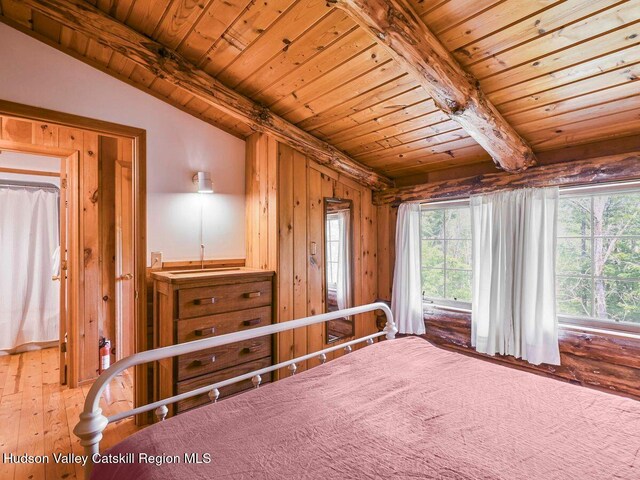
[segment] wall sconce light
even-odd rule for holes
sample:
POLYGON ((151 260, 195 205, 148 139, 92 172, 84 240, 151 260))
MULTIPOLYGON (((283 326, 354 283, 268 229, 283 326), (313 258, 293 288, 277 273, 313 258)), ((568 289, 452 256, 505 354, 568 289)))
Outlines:
POLYGON ((197 186, 197 193, 213 193, 213 188, 212 183, 211 176, 209 172, 197 172, 192 178, 193 183, 197 186))

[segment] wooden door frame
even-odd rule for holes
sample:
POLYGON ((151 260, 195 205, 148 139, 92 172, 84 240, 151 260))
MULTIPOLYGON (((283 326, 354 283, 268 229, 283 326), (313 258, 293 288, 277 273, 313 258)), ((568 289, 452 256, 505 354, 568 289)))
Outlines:
MULTIPOLYGON (((0 99, 0 115, 34 121, 46 122, 68 127, 92 131, 104 135, 130 138, 133 142, 132 176, 133 192, 134 249, 135 315, 135 341, 136 353, 147 349, 146 265, 146 130, 95 119, 12 102, 0 99)), ((10 150, 20 148, 22 152, 65 158, 77 154, 77 150, 72 150, 55 147, 34 145, 0 140, 0 149, 10 150)), ((146 366, 136 366, 134 392, 135 405, 142 405, 149 402, 147 387, 149 377, 146 366)), ((78 262, 81 257, 78 252, 70 251, 70 255, 78 255, 78 262)), ((70 385, 73 386, 72 380, 78 381, 70 376, 70 385)))
MULTIPOLYGON (((66 314, 60 318, 59 333, 59 345, 64 341, 62 332, 68 333, 67 352, 77 355, 75 342, 76 338, 75 326, 68 321, 71 310, 74 318, 78 315, 78 302, 74 299, 77 295, 79 272, 78 263, 79 259, 77 229, 79 214, 70 215, 61 209, 60 228, 61 241, 64 237, 64 245, 69 253, 66 257, 61 253, 60 281, 62 290, 62 284, 65 280, 63 276, 68 274, 65 270, 63 260, 73 256, 73 260, 66 262, 72 267, 68 273, 69 282, 65 288, 70 300, 67 304, 66 314), (68 228, 68 232, 76 232, 67 235, 64 231, 68 228)), ((60 190, 65 192, 64 198, 72 208, 78 208, 78 195, 77 188, 78 182, 77 178, 79 154, 77 150, 46 146, 42 146, 0 139, 0 151, 6 151, 31 155, 45 156, 60 159, 60 190), (68 164, 75 165, 73 173, 68 171, 68 164), (61 182, 67 181, 66 188, 61 182)), ((65 363, 60 350, 60 379, 66 379, 64 383, 74 385, 75 379, 75 368, 69 368, 64 373, 65 363)), ((74 358, 71 367, 78 365, 78 359, 74 358)), ((62 298, 60 298, 60 308, 62 311, 62 298)))

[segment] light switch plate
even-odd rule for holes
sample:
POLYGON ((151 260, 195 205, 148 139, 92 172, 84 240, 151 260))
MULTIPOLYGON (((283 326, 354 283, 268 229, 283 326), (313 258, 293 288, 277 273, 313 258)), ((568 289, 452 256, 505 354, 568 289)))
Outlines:
POLYGON ((151 269, 154 270, 160 270, 162 267, 162 252, 151 252, 151 269))

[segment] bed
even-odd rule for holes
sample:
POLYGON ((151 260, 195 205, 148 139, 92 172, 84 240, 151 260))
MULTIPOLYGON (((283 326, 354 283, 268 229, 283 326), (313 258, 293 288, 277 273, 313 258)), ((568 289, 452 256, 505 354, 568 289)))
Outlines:
POLYGON ((139 454, 159 457, 155 463, 96 464, 92 478, 98 480, 121 479, 356 479, 379 478, 407 479, 424 478, 453 479, 640 479, 640 402, 531 374, 437 348, 421 338, 409 337, 376 343, 295 376, 167 420, 140 431, 105 453, 137 459, 139 454), (198 454, 203 463, 185 463, 185 454, 198 454), (181 461, 173 464, 166 457, 175 456, 181 461))

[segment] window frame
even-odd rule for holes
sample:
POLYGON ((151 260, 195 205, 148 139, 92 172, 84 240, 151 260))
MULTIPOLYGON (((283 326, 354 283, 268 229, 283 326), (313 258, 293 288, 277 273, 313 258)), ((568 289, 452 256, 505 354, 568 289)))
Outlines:
MULTIPOLYGON (((330 244, 340 244, 340 240, 331 240, 329 237, 330 233, 330 229, 329 224, 332 222, 340 223, 340 219, 336 212, 332 212, 327 214, 326 225, 327 234, 326 243, 326 252, 331 252, 330 244)), ((330 282, 329 276, 329 265, 331 264, 337 275, 338 265, 339 261, 337 258, 334 262, 330 257, 330 253, 325 256, 327 257, 325 261, 327 269, 327 287, 337 288, 337 282, 330 282)), ((342 228, 338 224, 337 229, 342 228)))
MULTIPOLYGON (((640 193, 640 181, 632 180, 633 181, 611 182, 589 185, 560 187, 560 199, 569 198, 592 197, 605 194, 640 193)), ((611 319, 602 319, 590 316, 572 315, 563 314, 558 311, 557 315, 560 326, 564 325, 622 332, 635 333, 640 333, 640 322, 632 322, 618 321, 611 319)), ((591 243, 591 252, 590 261, 593 262, 595 243, 595 238, 609 238, 614 236, 595 236, 593 226, 593 207, 591 213, 591 225, 589 237, 581 237, 571 236, 563 237, 557 236, 556 240, 567 238, 589 238, 591 243)), ((561 277, 581 278, 588 279, 591 283, 592 306, 594 302, 593 296, 595 276, 592 262, 589 275, 559 275, 556 267, 556 278, 561 277)), ((605 280, 624 281, 630 279, 620 279, 605 277, 597 277, 605 280)), ((640 235, 622 235, 617 238, 639 238, 640 235)), ((629 281, 638 281, 634 278, 629 281)))
MULTIPOLYGON (((422 245, 423 239, 421 234, 422 230, 422 211, 435 210, 458 209, 462 207, 469 207, 470 203, 470 198, 464 198, 440 200, 429 202, 420 202, 420 220, 419 224, 420 238, 420 273, 422 282, 423 265, 422 260, 422 245)), ((422 295, 423 308, 435 307, 457 311, 471 311, 472 305, 471 301, 461 301, 443 298, 427 297, 422 295)), ((450 239, 446 238, 446 230, 443 233, 443 249, 444 255, 442 271, 444 272, 445 284, 446 289, 446 274, 447 270, 454 271, 467 271, 463 269, 446 269, 446 246, 447 240, 462 240, 472 242, 472 238, 466 239, 450 239)), ((472 263, 469 270, 472 275, 472 263)))
MULTIPOLYGON (((640 322, 623 322, 607 319, 601 319, 584 316, 568 315, 557 313, 559 328, 584 328, 588 330, 636 335, 640 333, 640 322)), ((640 192, 640 180, 630 180, 628 181, 610 182, 588 185, 560 186, 560 197, 594 195, 609 193, 640 192)), ((423 305, 425 312, 431 308, 471 313, 472 307, 472 302, 461 302, 443 299, 430 299, 423 297, 423 305)), ((420 203, 420 211, 427 209, 435 210, 449 207, 450 208, 468 206, 470 202, 470 197, 441 200, 420 203)), ((420 258, 420 270, 422 275, 422 236, 420 236, 421 253, 420 258)), ((420 228, 423 219, 420 215, 420 228)), ((591 237, 593 237, 593 229, 591 229, 591 237)))

